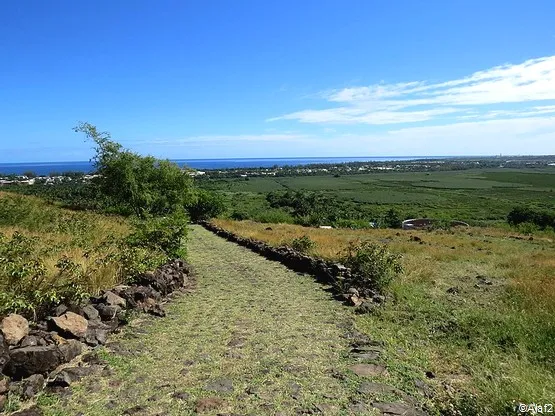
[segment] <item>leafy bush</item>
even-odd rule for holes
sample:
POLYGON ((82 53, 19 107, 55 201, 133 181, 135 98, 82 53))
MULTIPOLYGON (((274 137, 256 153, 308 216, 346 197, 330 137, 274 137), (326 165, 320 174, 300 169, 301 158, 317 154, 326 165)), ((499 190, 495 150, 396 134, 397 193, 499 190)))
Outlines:
POLYGON ((402 219, 397 211, 393 209, 389 209, 385 214, 383 218, 383 225, 388 228, 401 228, 402 223, 402 219))
POLYGON ((198 190, 196 194, 196 199, 187 208, 192 221, 196 221, 207 220, 218 216, 225 212, 226 208, 223 198, 219 194, 204 190, 198 190))
POLYGON ((183 211, 177 211, 170 215, 163 217, 151 217, 145 220, 136 222, 136 230, 126 238, 126 242, 129 247, 141 247, 156 251, 160 250, 169 258, 185 257, 184 241, 187 235, 187 225, 188 219, 183 211))
POLYGON ((507 216, 507 222, 512 226, 516 226, 523 223, 530 223, 535 225, 542 230, 548 227, 553 227, 555 230, 555 213, 545 210, 529 207, 524 207, 516 207, 511 210, 507 216))
POLYGON ((265 223, 293 223, 293 219, 290 214, 278 209, 269 209, 271 210, 266 210, 255 214, 253 219, 258 222, 265 223))
POLYGON ((235 210, 231 213, 230 217, 235 220, 240 221, 249 219, 250 217, 249 213, 243 210, 235 210))
POLYGON ((385 245, 379 245, 368 241, 356 243, 352 242, 347 248, 343 254, 341 260, 343 264, 351 269, 353 277, 349 283, 360 290, 368 289, 382 291, 386 289, 394 278, 402 272, 402 267, 400 263, 401 256, 390 252, 385 245))
POLYGON ((316 246, 316 244, 309 236, 305 235, 304 236, 293 239, 289 245, 294 249, 302 253, 306 253, 316 246))

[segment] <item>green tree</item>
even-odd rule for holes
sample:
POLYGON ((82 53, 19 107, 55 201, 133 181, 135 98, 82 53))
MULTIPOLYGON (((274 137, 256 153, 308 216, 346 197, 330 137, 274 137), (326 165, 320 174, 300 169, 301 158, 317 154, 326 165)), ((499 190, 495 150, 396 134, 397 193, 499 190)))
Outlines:
POLYGON ((184 208, 194 200, 194 195, 192 179, 175 164, 167 160, 162 160, 149 156, 142 156, 129 150, 124 149, 122 145, 112 140, 109 132, 100 132, 93 124, 80 122, 74 129, 75 132, 84 133, 87 139, 94 142, 96 153, 92 160, 97 174, 96 182, 102 193, 109 197, 118 205, 127 206, 140 218, 144 218, 150 215, 167 215, 184 208))
POLYGON ((226 211, 226 206, 222 197, 218 194, 204 190, 197 190, 195 201, 187 207, 190 216, 193 221, 207 220, 218 216, 226 211))

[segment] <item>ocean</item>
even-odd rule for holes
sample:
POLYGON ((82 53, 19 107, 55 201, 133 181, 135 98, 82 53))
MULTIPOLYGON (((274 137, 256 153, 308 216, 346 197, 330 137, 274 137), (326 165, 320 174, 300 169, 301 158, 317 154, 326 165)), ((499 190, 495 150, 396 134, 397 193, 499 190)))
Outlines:
MULTIPOLYGON (((276 166, 299 166, 313 164, 332 164, 349 162, 380 161, 402 161, 424 159, 438 159, 447 157, 441 157, 423 156, 419 157, 392 156, 388 157, 325 157, 303 158, 244 158, 222 159, 183 159, 171 160, 181 166, 185 166, 196 169, 207 169, 254 168, 268 168, 276 166)), ((92 171, 92 163, 85 161, 76 161, 74 162, 54 162, 32 163, 0 163, 0 175, 7 175, 12 174, 21 175, 26 172, 32 172, 37 175, 41 176, 72 171, 88 173, 92 171)))

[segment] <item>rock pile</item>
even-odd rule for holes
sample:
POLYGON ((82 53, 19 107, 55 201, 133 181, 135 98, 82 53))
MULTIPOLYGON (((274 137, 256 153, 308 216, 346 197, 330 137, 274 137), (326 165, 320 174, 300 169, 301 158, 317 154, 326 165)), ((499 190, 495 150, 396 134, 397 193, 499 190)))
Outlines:
POLYGON ((332 286, 337 299, 341 300, 350 305, 357 307, 357 311, 361 313, 369 312, 385 300, 384 296, 369 287, 356 287, 354 283, 355 279, 350 269, 342 264, 309 256, 299 252, 288 246, 274 247, 269 245, 264 242, 248 238, 241 237, 208 222, 201 222, 202 226, 221 237, 245 247, 271 260, 277 261, 296 272, 311 274, 320 282, 332 286))
POLYGON ((7 394, 17 394, 25 399, 31 397, 46 386, 64 386, 86 374, 91 367, 67 368, 62 371, 56 371, 61 365, 69 362, 79 355, 88 347, 94 347, 106 343, 108 335, 126 322, 126 310, 135 309, 157 316, 166 316, 161 303, 165 297, 177 290, 192 285, 191 270, 183 260, 173 260, 154 271, 145 273, 137 278, 135 284, 117 286, 100 294, 79 305, 59 305, 52 309, 49 317, 42 321, 31 324, 23 317, 14 313, 1 319, 0 328, 0 413, 7 400, 7 394))

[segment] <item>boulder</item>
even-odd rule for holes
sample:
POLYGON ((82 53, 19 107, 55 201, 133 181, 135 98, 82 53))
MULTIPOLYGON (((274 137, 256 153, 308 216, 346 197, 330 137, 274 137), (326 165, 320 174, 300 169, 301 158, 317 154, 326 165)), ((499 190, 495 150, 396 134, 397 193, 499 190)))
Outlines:
POLYGON ((123 308, 127 307, 126 306, 126 300, 121 297, 110 291, 106 291, 103 296, 103 301, 109 306, 115 306, 123 308))
POLYGON ((87 332, 88 325, 88 321, 83 317, 75 313, 69 311, 58 317, 51 318, 51 321, 57 329, 61 330, 65 334, 69 334, 77 338, 80 338, 85 336, 87 332))
POLYGON ((110 333, 111 329, 109 326, 101 322, 94 321, 90 321, 88 327, 87 332, 85 336, 85 342, 89 345, 93 346, 102 345, 106 343, 108 334, 110 333))
POLYGON ((55 386, 62 387, 67 387, 71 384, 81 379, 98 371, 101 366, 79 366, 75 367, 69 367, 62 370, 52 377, 52 380, 48 382, 49 387, 55 386))
POLYGON ((0 330, 0 373, 2 373, 3 369, 10 359, 9 346, 4 336, 0 330))
POLYGON ((30 399, 35 396, 42 391, 45 385, 45 377, 41 374, 35 374, 21 381, 21 396, 25 399, 30 399))
POLYGON ((71 339, 66 342, 58 346, 59 351, 60 351, 63 364, 64 363, 69 362, 82 353, 83 349, 83 344, 77 340, 71 339))
POLYGON ((54 370, 57 366, 61 364, 63 360, 63 356, 57 345, 48 345, 46 346, 36 346, 20 348, 12 350, 10 356, 10 360, 4 370, 4 373, 14 378, 19 379, 35 374, 44 374, 54 370))
POLYGON ((39 345, 39 339, 37 336, 33 335, 28 335, 21 340, 20 345, 22 347, 36 346, 39 345))
POLYGON ((0 412, 3 412, 4 409, 7 401, 7 396, 2 394, 0 394, 0 412))
POLYGON ((0 328, 6 340, 9 345, 17 345, 29 332, 29 324, 27 320, 20 315, 16 314, 10 314, 1 321, 0 328))
POLYGON ((84 315, 86 319, 92 321, 100 319, 99 313, 98 310, 92 305, 90 304, 85 306, 82 310, 84 315))
POLYGON ((102 321, 111 321, 117 319, 117 316, 121 309, 119 306, 114 306, 106 305, 102 303, 101 303, 94 306, 95 308, 99 313, 100 317, 102 321))

